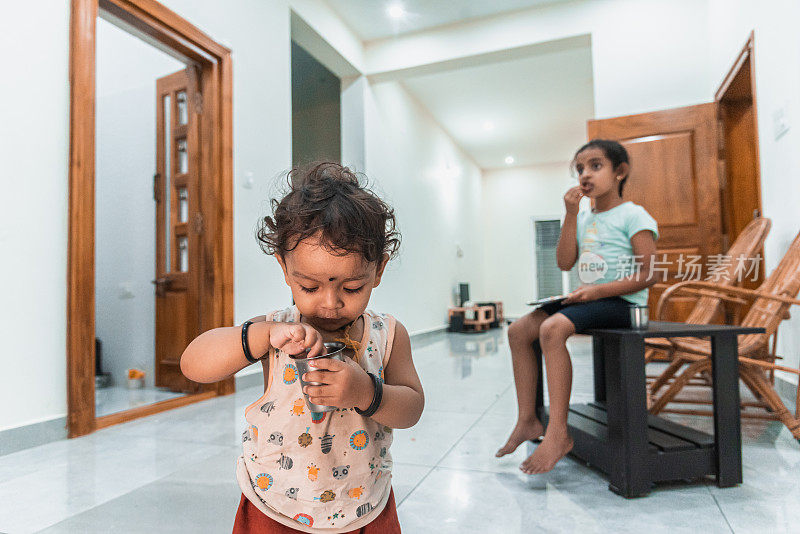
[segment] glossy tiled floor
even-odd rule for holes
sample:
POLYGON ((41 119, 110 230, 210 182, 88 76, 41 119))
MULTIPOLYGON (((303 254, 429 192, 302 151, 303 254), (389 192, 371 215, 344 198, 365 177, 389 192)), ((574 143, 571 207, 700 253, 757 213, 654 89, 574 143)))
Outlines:
MULTIPOLYGON (((414 356, 426 390, 426 411, 416 427, 396 433, 392 451, 395 462, 394 483, 401 523, 405 533, 642 532, 738 532, 796 532, 800 521, 800 447, 779 423, 745 422, 743 428, 744 484, 737 488, 719 489, 709 480, 658 486, 648 498, 627 501, 609 492, 605 477, 573 459, 564 459, 549 475, 525 476, 517 468, 531 447, 499 460, 492 456, 515 421, 516 410, 508 349, 501 330, 479 335, 443 334, 415 344, 414 356)), ((239 453, 244 407, 260 395, 257 387, 226 398, 215 399, 98 432, 84 438, 61 441, 0 457, 0 532, 160 532, 229 532, 240 494, 234 478, 234 462, 239 453)), ((589 340, 578 338, 571 345, 575 366, 574 400, 589 400, 591 392, 589 340)), ((697 428, 708 429, 709 419, 683 418, 697 428)))

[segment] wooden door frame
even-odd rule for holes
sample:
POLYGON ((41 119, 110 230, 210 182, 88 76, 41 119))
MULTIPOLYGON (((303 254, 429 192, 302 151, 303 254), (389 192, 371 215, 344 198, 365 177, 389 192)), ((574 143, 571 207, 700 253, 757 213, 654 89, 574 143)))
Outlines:
POLYGON ((70 28, 70 120, 67 291, 67 374, 68 437, 76 437, 90 433, 99 428, 234 391, 233 378, 207 386, 202 393, 170 400, 99 418, 95 418, 95 155, 96 21, 99 14, 138 36, 200 66, 203 112, 200 116, 200 133, 203 146, 200 169, 200 211, 203 217, 200 257, 202 265, 198 333, 214 327, 233 324, 233 242, 232 65, 231 52, 184 19, 154 0, 72 0, 70 28))
POLYGON ((715 94, 714 100, 718 102, 723 98, 729 89, 733 81, 738 74, 746 60, 750 58, 750 76, 752 97, 755 104, 756 94, 755 69, 754 60, 754 33, 752 30, 744 46, 721 83, 715 94))
MULTIPOLYGON (((758 111, 757 104, 754 41, 754 32, 751 31, 746 42, 721 83, 715 94, 714 100, 718 105, 719 120, 722 121, 722 106, 725 105, 724 101, 729 95, 732 90, 732 85, 746 63, 748 63, 750 83, 749 89, 753 112, 753 124, 755 187, 757 195, 757 202, 759 213, 763 214, 760 159, 760 146, 758 134, 758 111)), ((727 217, 728 213, 724 213, 722 217, 727 217)), ((735 236, 730 239, 731 243, 735 236)))

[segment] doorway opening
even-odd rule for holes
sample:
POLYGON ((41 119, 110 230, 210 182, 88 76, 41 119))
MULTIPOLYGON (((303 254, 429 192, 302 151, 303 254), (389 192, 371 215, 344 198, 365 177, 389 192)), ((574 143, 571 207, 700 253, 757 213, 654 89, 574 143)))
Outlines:
POLYGON ((293 166, 303 165, 314 161, 332 161, 341 163, 341 94, 342 86, 340 78, 333 73, 300 45, 292 40, 291 47, 292 110, 292 152, 293 166))
MULTIPOLYGON (((172 192, 183 198, 175 201, 176 221, 182 221, 188 214, 187 163, 191 151, 186 148, 187 130, 197 115, 188 111, 191 100, 186 98, 190 67, 102 18, 97 19, 95 175, 95 413, 99 417, 182 396, 185 391, 174 379, 165 381, 163 375, 170 372, 158 361, 177 329, 167 332, 157 327, 167 322, 163 312, 165 291, 154 290, 150 280, 164 278, 164 255, 188 258, 188 248, 179 249, 178 244, 185 244, 185 232, 169 224, 170 232, 165 232, 172 192), (175 89, 183 88, 182 92, 164 92, 163 84, 170 80, 175 89), (176 176, 172 169, 182 171, 179 187, 175 187, 176 176), (163 191, 153 188, 164 184, 163 191), (155 177, 163 177, 161 185, 155 177), (171 113, 173 107, 181 113, 171 113)), ((185 310, 173 315, 183 322, 185 310)), ((185 266, 177 265, 177 272, 185 266)))
MULTIPOLYGON (((72 3, 70 65, 70 126, 67 344, 68 436, 77 437, 103 427, 234 391, 233 379, 205 385, 191 383, 179 373, 179 357, 188 342, 204 330, 233 323, 232 154, 232 105, 231 52, 174 13, 152 0, 76 0, 72 3), (151 60, 123 66, 104 59, 108 41, 116 39, 124 47, 135 47, 151 60), (96 409, 96 383, 117 382, 120 395, 108 395, 101 411, 96 409), (131 398, 128 384, 150 386, 150 393, 131 398), (126 354, 134 359, 115 363, 114 357, 126 354), (144 74, 130 83, 132 70, 144 74), (115 68, 125 75, 107 76, 115 68)), ((124 62, 132 57, 123 53, 115 60, 124 62)))

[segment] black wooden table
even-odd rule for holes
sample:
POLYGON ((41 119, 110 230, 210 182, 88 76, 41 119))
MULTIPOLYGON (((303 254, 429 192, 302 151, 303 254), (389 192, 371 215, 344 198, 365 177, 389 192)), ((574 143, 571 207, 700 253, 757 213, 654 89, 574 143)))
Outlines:
MULTIPOLYGON (((738 376, 737 334, 764 333, 764 329, 722 325, 701 325, 652 321, 647 329, 596 329, 588 332, 593 338, 594 384, 594 403, 569 405, 568 426, 575 445, 571 454, 602 470, 609 475, 611 491, 628 498, 646 496, 654 482, 685 479, 714 475, 719 487, 729 487, 742 483, 740 411, 738 376), (645 338, 710 337, 712 352, 712 379, 714 422, 713 436, 648 413, 646 407, 646 384, 644 354, 645 338)), ((539 367, 536 406, 540 418, 546 422, 548 415, 543 405, 542 360, 540 348, 536 342, 535 347, 539 367)))

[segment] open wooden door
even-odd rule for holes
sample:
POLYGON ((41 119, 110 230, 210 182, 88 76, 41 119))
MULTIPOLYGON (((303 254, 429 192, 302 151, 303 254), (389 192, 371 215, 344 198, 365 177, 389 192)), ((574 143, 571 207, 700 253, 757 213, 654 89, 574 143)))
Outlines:
MULTIPOLYGON (((751 35, 714 96, 718 107, 718 116, 721 139, 720 148, 720 169, 723 211, 722 216, 724 233, 728 243, 732 242, 754 217, 761 214, 760 160, 759 156, 754 58, 754 34, 751 35)), ((742 286, 755 290, 765 279, 764 268, 759 268, 754 277, 745 279, 742 286)), ((759 253, 763 259, 763 248, 759 253)))
POLYGON ((157 159, 157 168, 154 180, 154 197, 156 204, 157 249, 155 275, 156 322, 155 333, 155 386, 188 393, 199 391, 201 385, 190 381, 180 372, 179 361, 183 350, 199 332, 200 260, 200 236, 202 229, 199 196, 198 112, 200 100, 194 68, 191 66, 157 80, 157 159))
MULTIPOLYGON (((686 263, 708 265, 708 256, 723 253, 722 216, 718 162, 717 108, 715 102, 687 107, 608 119, 588 121, 588 138, 614 139, 621 142, 629 152, 632 171, 624 190, 624 198, 643 206, 658 222, 660 236, 657 245, 657 267, 667 270, 667 284, 676 282, 696 268, 686 263)), ((688 315, 694 304, 694 298, 676 302, 669 312, 668 320, 680 321, 688 315)), ((649 303, 653 311, 664 286, 660 285, 651 289, 649 303)), ((700 276, 705 277, 704 268, 700 276)))
MULTIPOLYGON (((650 290, 649 306, 653 309, 667 285, 686 279, 706 279, 709 268, 725 260, 721 257, 743 229, 761 210, 756 99, 753 51, 754 37, 752 33, 717 91, 714 102, 686 107, 588 122, 588 138, 616 139, 626 147, 631 159, 631 177, 624 188, 624 198, 641 205, 657 220, 660 233, 657 249, 658 268, 666 270, 667 279, 650 290), (698 273, 694 267, 698 262, 702 268, 698 273)), ((683 321, 692 309, 696 298, 675 298, 665 318, 674 321, 683 321)), ((745 287, 757 287, 764 277, 763 268, 757 270, 755 278, 742 281, 745 287)), ((714 323, 726 322, 725 314, 721 310, 714 323)))

